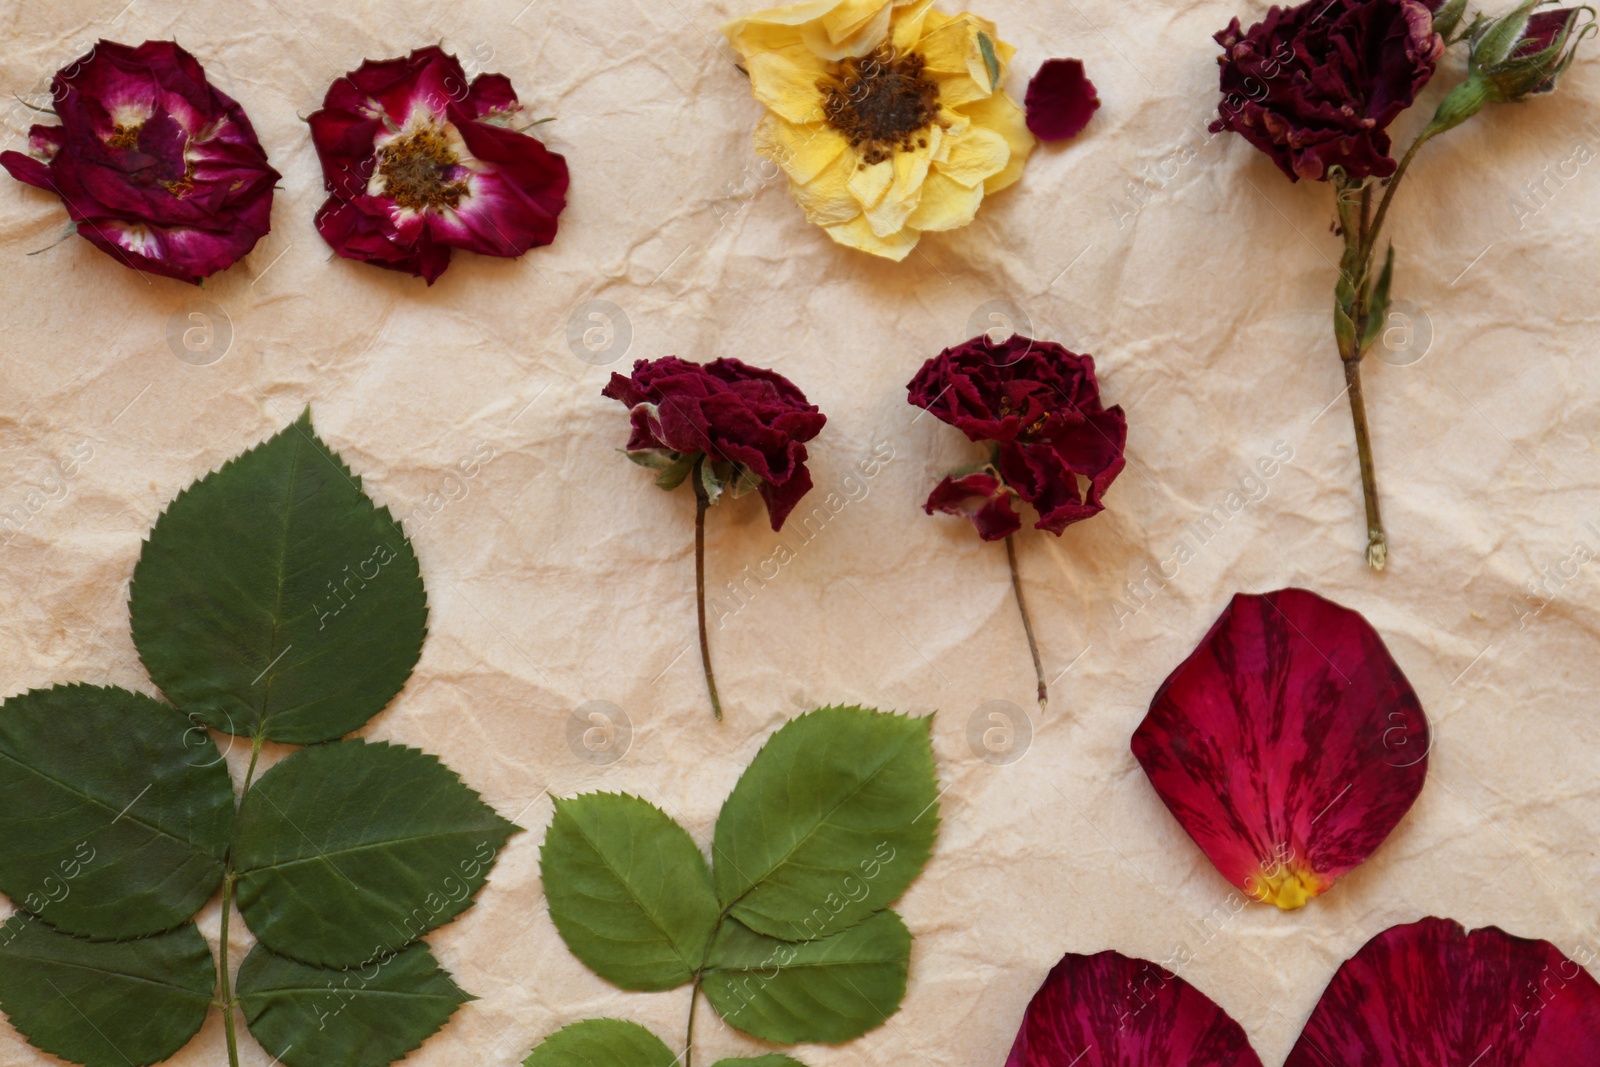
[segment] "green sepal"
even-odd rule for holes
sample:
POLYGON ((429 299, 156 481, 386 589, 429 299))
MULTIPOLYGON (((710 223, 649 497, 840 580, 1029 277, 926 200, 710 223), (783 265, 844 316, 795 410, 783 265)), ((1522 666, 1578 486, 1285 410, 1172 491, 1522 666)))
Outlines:
POLYGON ((878 1027, 898 1010, 906 991, 912 936, 898 914, 886 909, 848 929, 817 941, 789 942, 765 937, 732 920, 724 923, 710 949, 702 986, 710 1003, 729 1025, 761 1039, 784 1044, 845 1042, 878 1027))
POLYGON ((156 521, 134 570, 129 606, 134 644, 153 681, 179 709, 226 733, 294 744, 325 743, 361 727, 401 690, 417 660, 426 631, 426 600, 413 547, 391 515, 365 495, 360 481, 313 431, 308 410, 294 424, 183 490, 156 521))
POLYGON ((117 688, 72 685, 25 692, 0 704, 0 888, 20 909, 37 914, 67 933, 103 940, 119 940, 159 933, 189 921, 221 884, 234 816, 234 792, 227 768, 208 731, 176 710, 143 694, 117 688))
POLYGON ((1365 353, 1382 334, 1387 319, 1394 262, 1394 249, 1391 241, 1387 249, 1384 265, 1369 298, 1365 331, 1360 350, 1365 353))
POLYGON ((302 749, 277 764, 257 781, 240 807, 234 852, 239 910, 258 940, 278 954, 321 967, 357 966, 395 952, 470 908, 508 837, 520 829, 498 815, 436 757, 404 746, 352 740, 302 749))
POLYGON ((313 967, 276 954, 257 944, 239 966, 236 989, 250 1033, 276 1061, 288 1067, 383 1067, 408 1055, 440 1029, 461 1005, 475 999, 460 989, 423 944, 416 944, 396 954, 377 958, 360 966, 332 969, 313 967))
POLYGON ((980 30, 976 35, 981 54, 990 79, 990 91, 993 92, 998 86, 1001 75, 1000 64, 993 41, 986 32, 980 30))
POLYGON ((1473 42, 1471 52, 1471 64, 1474 69, 1485 70, 1497 67, 1509 57, 1522 38, 1533 10, 1549 0, 1524 0, 1516 8, 1489 24, 1473 42))
POLYGON ((662 470, 655 480, 655 485, 659 488, 669 491, 676 489, 683 483, 693 469, 699 453, 689 453, 681 456, 670 465, 662 470))
POLYGON ((524 1067, 676 1067, 679 1059, 659 1038, 638 1024, 615 1019, 591 1019, 569 1025, 545 1039, 523 1061, 524 1067))
POLYGON ((146 1067, 172 1057, 202 1028, 213 1001, 216 979, 215 964, 204 938, 193 923, 150 937, 117 942, 93 942, 64 934, 33 918, 16 915, 0 926, 0 1007, 23 1036, 39 1050, 86 1067, 146 1067))
POLYGON ((595 973, 622 989, 659 992, 689 983, 700 967, 720 912, 707 863, 685 830, 662 811, 638 797, 614 793, 593 793, 555 802, 555 815, 540 851, 541 874, 550 915, 568 948, 595 973))
POLYGON ((1464 16, 1467 6, 1467 0, 1449 0, 1434 13, 1432 22, 1434 31, 1439 34, 1449 43, 1454 43, 1452 35, 1464 16))

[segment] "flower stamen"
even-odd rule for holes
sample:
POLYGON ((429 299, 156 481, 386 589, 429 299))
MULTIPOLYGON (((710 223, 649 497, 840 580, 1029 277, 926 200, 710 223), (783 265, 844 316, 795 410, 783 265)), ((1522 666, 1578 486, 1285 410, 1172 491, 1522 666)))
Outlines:
POLYGON ((130 125, 114 125, 112 135, 105 140, 109 147, 127 150, 131 150, 137 147, 140 133, 142 129, 142 123, 130 125))
POLYGON ((865 57, 848 59, 841 63, 835 80, 818 84, 824 95, 824 112, 828 121, 860 152, 862 168, 889 159, 897 150, 908 152, 927 145, 927 136, 917 136, 931 126, 940 108, 938 84, 923 75, 926 59, 913 51, 902 54, 888 44, 865 57))
POLYGON ((439 127, 426 126, 378 148, 378 171, 384 181, 384 194, 401 207, 417 210, 446 206, 455 208, 468 191, 466 180, 449 178, 459 159, 439 127))

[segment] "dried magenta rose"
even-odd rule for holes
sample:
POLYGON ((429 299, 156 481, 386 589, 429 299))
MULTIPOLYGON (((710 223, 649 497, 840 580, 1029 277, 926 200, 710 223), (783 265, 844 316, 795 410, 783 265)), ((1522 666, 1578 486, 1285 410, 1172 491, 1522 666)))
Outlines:
POLYGON ((1163 802, 1224 876, 1255 899, 1289 910, 1326 890, 1336 878, 1364 861, 1382 843, 1419 795, 1427 770, 1430 728, 1416 695, 1373 628, 1358 614, 1304 590, 1287 589, 1263 595, 1236 595, 1194 652, 1164 681, 1132 739, 1132 750, 1163 802))
POLYGON ((776 373, 725 357, 703 365, 670 356, 652 361, 637 360, 630 378, 614 373, 601 394, 630 406, 632 433, 626 448, 631 452, 662 449, 670 462, 691 463, 701 454, 709 458, 708 476, 715 497, 725 485, 736 489, 752 480, 766 504, 773 531, 779 531, 791 510, 812 486, 805 445, 819 433, 827 419, 790 380, 776 373))
POLYGON ((448 266, 452 247, 500 257, 514 257, 553 241, 569 182, 565 158, 548 150, 538 139, 510 127, 522 108, 506 76, 484 73, 469 82, 458 60, 432 45, 403 58, 365 62, 330 85, 322 108, 308 118, 330 196, 316 215, 317 229, 340 256, 423 277, 431 285, 448 266))
POLYGON ((1027 128, 1040 140, 1050 142, 1071 138, 1083 130, 1101 104, 1094 85, 1086 78, 1083 63, 1076 59, 1050 59, 1043 63, 1028 85, 1025 102, 1027 128))
POLYGON ((1387 128, 1431 78, 1445 44, 1434 31, 1430 9, 1418 0, 1309 0, 1292 8, 1271 7, 1264 20, 1244 32, 1237 18, 1214 37, 1225 51, 1219 59, 1223 100, 1211 132, 1235 131, 1268 155, 1290 179, 1327 180, 1330 167, 1341 167, 1350 178, 1387 177, 1395 172, 1387 128))
POLYGON ((1176 975, 1151 962, 1105 950, 1095 955, 1066 954, 1050 973, 1029 1004, 1005 1067, 1262 1067, 1240 1025, 1209 998, 1176 975))
POLYGON ((18 180, 58 194, 78 234, 125 266, 195 284, 241 259, 268 232, 274 183, 279 179, 241 106, 210 84, 198 60, 172 42, 148 41, 136 48, 101 39, 90 53, 55 74, 51 90, 60 126, 33 125, 29 135, 30 155, 10 151, 0 154, 0 163, 18 180))
POLYGON ((1386 930, 1369 941, 1335 973, 1283 1067, 1324 1067, 1329 1064, 1359 1064, 1363 1067, 1402 1067, 1446 1063, 1484 1067, 1575 1067, 1596 1063, 1600 1052, 1600 982, 1547 941, 1518 938, 1492 926, 1468 932, 1456 921, 1432 917, 1386 930))
MULTIPOLYGON (((1040 513, 1035 527, 1060 535, 1068 525, 1103 511, 1102 495, 1125 465, 1126 420, 1121 407, 1103 407, 1092 357, 1076 355, 1058 344, 1015 336, 999 344, 984 334, 928 360, 908 385, 909 401, 963 431, 971 440, 994 442, 997 447, 991 473, 1040 513), (1080 492, 1079 475, 1087 481, 1086 491, 1080 492)), ((1016 528, 992 522, 987 529, 974 521, 985 540, 998 540, 1016 528)), ((929 511, 951 509, 942 506, 941 486, 925 505, 929 511)))

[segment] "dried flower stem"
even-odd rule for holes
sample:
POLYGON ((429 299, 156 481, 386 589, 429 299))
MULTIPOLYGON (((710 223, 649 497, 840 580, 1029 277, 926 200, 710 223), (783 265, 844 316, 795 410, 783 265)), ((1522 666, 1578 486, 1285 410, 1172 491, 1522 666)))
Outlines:
MULTIPOLYGON (((230 1067, 240 1067, 234 1013, 239 1006, 232 987, 229 956, 229 936, 230 914, 233 909, 237 874, 233 867, 233 847, 231 844, 225 866, 218 956, 219 994, 223 1016, 226 1046, 230 1067)), ((251 756, 239 801, 241 807, 253 783, 265 735, 258 734, 253 738, 251 756)))
POLYGON ((1024 627, 1036 674, 1037 684, 1037 699, 1041 713, 1045 712, 1047 708, 1048 691, 1043 672, 1042 663, 1030 615, 1026 605, 1021 583, 1014 543, 1014 535, 1008 534, 1005 539, 1008 560, 1014 593, 1024 627))
POLYGON ((690 475, 697 503, 695 538, 696 584, 699 640, 704 673, 715 719, 721 722, 722 710, 712 667, 706 623, 705 594, 705 518, 710 505, 709 496, 703 482, 702 473, 705 457, 703 453, 696 461, 690 475))

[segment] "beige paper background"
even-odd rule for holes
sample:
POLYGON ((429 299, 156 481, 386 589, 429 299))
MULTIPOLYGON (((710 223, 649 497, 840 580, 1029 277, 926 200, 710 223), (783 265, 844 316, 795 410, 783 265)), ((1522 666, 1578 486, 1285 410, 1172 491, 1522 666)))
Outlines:
MULTIPOLYGON (((27 96, 94 39, 177 38, 248 111, 283 178, 270 235, 245 262, 198 289, 124 270, 80 240, 28 257, 58 236, 65 215, 49 195, 0 181, 0 509, 36 509, 0 551, 0 693, 74 680, 152 690, 127 636, 126 586, 144 534, 178 490, 312 406, 318 428, 412 532, 431 599, 430 636, 410 685, 367 732, 436 752, 528 833, 515 838, 471 912, 429 940, 475 1002, 407 1062, 511 1064, 563 1023, 612 1013, 680 1041, 688 994, 620 994, 566 952, 544 910, 536 859, 553 792, 632 790, 666 807, 705 845, 720 803, 765 736, 798 711, 833 701, 933 713, 944 797, 937 854, 900 906, 917 937, 906 1004, 887 1026, 847 1047, 799 1049, 807 1064, 1000 1065, 1030 994, 1063 950, 1190 958, 1178 970, 1243 1023, 1266 1065, 1281 1063, 1336 965, 1378 930, 1431 913, 1553 940, 1572 955, 1600 942, 1594 827, 1600 822, 1596 576, 1573 549, 1600 549, 1600 501, 1596 174, 1600 73, 1586 56, 1554 97, 1489 112, 1426 149, 1396 207, 1397 291, 1432 344, 1420 362, 1368 365, 1367 380, 1393 560, 1386 575, 1363 569, 1356 461, 1328 319, 1337 243, 1327 188, 1290 184, 1244 142, 1203 132, 1216 98, 1212 32, 1260 2, 982 3, 1019 52, 1007 84, 1016 96, 1045 57, 1082 56, 1106 103, 1078 141, 1036 152, 1020 185, 994 198, 968 230, 930 237, 900 266, 831 245, 757 164, 748 139, 759 110, 720 48, 716 25, 743 5, 673 0, 403 2, 24 0, 0 11, 0 89, 27 96), (1126 746, 1154 690, 1236 591, 1306 586, 1367 613, 1418 690, 1437 734, 1422 798, 1376 857, 1302 912, 1227 908, 1229 888, 1164 811, 1126 746), (474 69, 505 71, 574 178, 557 243, 512 263, 459 254, 437 285, 334 259, 310 223, 323 192, 303 117, 340 71, 441 39, 474 69), (925 357, 992 324, 972 317, 993 299, 1019 305, 1037 333, 1097 356, 1107 397, 1129 411, 1129 465, 1096 521, 1019 541, 1055 701, 1018 762, 993 766, 967 738, 986 701, 1031 705, 1032 675, 1000 548, 918 507, 940 473, 971 455, 962 435, 905 405, 904 384, 925 357), (690 494, 661 494, 622 456, 623 410, 598 395, 610 369, 666 354, 742 357, 790 375, 831 418, 812 450, 817 506, 836 490, 838 513, 814 539, 772 533, 753 497, 712 512, 710 568, 719 586, 789 543, 795 557, 713 636, 729 720, 713 726, 694 654, 690 494), (1294 456, 1134 615, 1127 589, 1170 560, 1186 526, 1227 499, 1275 447, 1294 456), (597 767, 567 741, 574 708, 612 701, 632 725, 626 754, 597 767), (226 313, 233 340, 220 362, 194 367, 168 341, 205 302, 226 313), (596 355, 567 341, 596 298, 622 309, 632 341, 596 355), (77 447, 93 452, 60 489, 51 465, 77 447), (894 457, 870 482, 850 475, 876 446, 894 457), (450 473, 485 447, 495 456, 469 480, 450 473), (1523 186, 1557 172, 1542 209, 1523 186), (1524 591, 1545 582, 1542 612, 1524 591)), ((699 1060, 757 1050, 703 1012, 699 1060)), ((173 1064, 223 1062, 219 1015, 173 1064)), ((1458 75, 1458 58, 1399 129, 1408 135, 1458 75)), ((0 1026, 0 1064, 47 1062, 0 1026)), ((13 109, 4 143, 19 148, 28 117, 13 109)))

